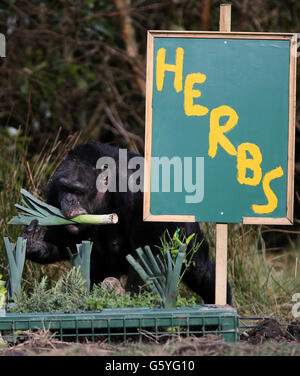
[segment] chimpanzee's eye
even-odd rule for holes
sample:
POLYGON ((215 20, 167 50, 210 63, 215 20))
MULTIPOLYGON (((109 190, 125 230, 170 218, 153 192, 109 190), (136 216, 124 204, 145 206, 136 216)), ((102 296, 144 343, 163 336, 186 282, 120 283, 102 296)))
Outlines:
POLYGON ((82 195, 84 193, 82 191, 76 190, 72 192, 74 193, 74 194, 78 196, 82 195))

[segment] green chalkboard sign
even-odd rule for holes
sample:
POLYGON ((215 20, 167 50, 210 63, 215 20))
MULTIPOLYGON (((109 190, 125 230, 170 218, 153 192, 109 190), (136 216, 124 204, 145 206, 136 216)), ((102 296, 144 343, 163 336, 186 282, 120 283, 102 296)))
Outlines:
POLYGON ((181 221, 289 224, 293 222, 293 185, 294 161, 296 36, 292 34, 149 31, 148 35, 146 117, 144 221, 181 221))

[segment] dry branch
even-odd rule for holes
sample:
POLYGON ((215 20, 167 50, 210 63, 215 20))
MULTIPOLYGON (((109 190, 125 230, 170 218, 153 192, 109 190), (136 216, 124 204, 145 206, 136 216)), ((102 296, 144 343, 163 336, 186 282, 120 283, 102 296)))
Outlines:
POLYGON ((115 7, 117 8, 120 13, 120 16, 122 28, 122 32, 125 43, 127 55, 128 55, 130 59, 131 65, 135 78, 137 84, 142 94, 145 95, 145 80, 141 77, 141 73, 139 68, 136 63, 139 59, 138 47, 136 42, 135 31, 132 25, 132 21, 130 15, 131 0, 114 0, 115 7))
POLYGON ((200 30, 210 30, 211 28, 211 0, 202 0, 201 4, 200 17, 200 30))

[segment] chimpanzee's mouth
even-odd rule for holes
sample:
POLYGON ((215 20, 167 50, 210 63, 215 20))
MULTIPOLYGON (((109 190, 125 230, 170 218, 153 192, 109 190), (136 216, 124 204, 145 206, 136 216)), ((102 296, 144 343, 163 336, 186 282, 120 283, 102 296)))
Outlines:
MULTIPOLYGON (((65 213, 64 212, 65 217, 71 220, 71 219, 75 217, 83 214, 87 214, 88 213, 84 210, 80 210, 76 209, 75 210, 71 210, 65 213)), ((67 230, 73 234, 76 234, 80 232, 80 229, 81 225, 76 223, 72 224, 66 225, 67 230)))

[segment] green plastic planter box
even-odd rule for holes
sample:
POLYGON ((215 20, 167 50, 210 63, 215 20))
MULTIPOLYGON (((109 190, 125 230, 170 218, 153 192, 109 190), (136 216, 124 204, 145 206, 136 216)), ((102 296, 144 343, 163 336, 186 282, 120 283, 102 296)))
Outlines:
POLYGON ((126 342, 133 339, 146 340, 150 338, 157 340, 176 334, 183 336, 196 335, 217 334, 222 336, 225 342, 239 342, 239 318, 235 309, 230 306, 206 305, 199 305, 192 307, 183 307, 172 309, 126 308, 114 309, 105 309, 95 312, 87 311, 78 313, 7 313, 0 318, 0 331, 3 338, 12 341, 23 336, 22 331, 42 329, 49 329, 56 333, 56 337, 62 340, 70 340, 78 342, 84 337, 93 342, 105 338, 110 342, 115 341, 121 341, 126 342))

